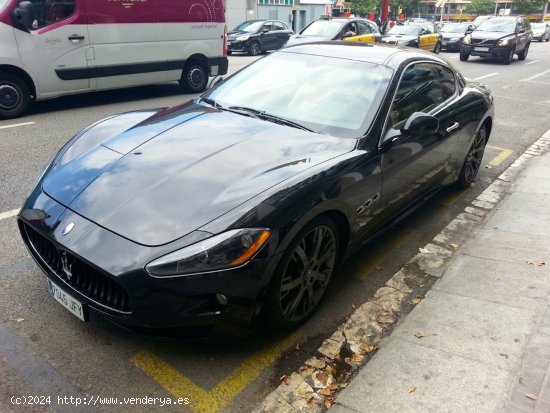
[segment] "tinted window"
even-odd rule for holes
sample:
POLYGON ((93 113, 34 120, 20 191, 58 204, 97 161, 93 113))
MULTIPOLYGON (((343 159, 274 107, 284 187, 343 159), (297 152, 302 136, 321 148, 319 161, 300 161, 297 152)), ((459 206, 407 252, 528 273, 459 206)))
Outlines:
POLYGON ((435 70, 438 74, 439 79, 440 83, 441 93, 441 102, 445 101, 450 98, 455 94, 456 88, 456 82, 454 74, 451 69, 444 66, 438 65, 434 65, 435 70))
POLYGON ((333 37, 339 32, 342 27, 342 23, 340 21, 332 20, 317 20, 312 23, 303 30, 300 34, 306 36, 320 36, 333 37))
POLYGON ((265 23, 262 28, 262 31, 265 30, 271 31, 273 28, 272 22, 267 22, 269 23, 265 23))
POLYGON ((282 23, 278 22, 273 22, 273 30, 286 30, 286 29, 283 25, 282 23))
POLYGON ((371 33, 371 31, 367 23, 363 22, 359 21, 361 22, 358 22, 359 29, 359 33, 358 34, 362 35, 371 33))
POLYGON ((33 5, 36 13, 38 22, 38 28, 49 25, 66 18, 73 14, 75 7, 75 0, 32 0, 33 5))

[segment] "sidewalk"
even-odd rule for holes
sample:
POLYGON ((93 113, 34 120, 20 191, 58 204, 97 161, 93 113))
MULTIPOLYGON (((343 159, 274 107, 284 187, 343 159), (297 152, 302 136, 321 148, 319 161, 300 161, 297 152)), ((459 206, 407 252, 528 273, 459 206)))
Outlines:
POLYGON ((550 152, 530 160, 514 182, 509 193, 452 257, 448 266, 441 277, 412 312, 401 320, 389 337, 383 340, 379 350, 338 397, 329 413, 442 412, 550 412, 550 152))

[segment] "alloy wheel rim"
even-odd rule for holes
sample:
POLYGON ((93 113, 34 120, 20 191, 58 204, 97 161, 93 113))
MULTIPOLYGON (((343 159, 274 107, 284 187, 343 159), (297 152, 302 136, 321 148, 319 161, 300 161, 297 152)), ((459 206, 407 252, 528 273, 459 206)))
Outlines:
POLYGON ((310 314, 319 302, 323 295, 330 280, 336 261, 337 247, 335 234, 329 226, 321 225, 313 229, 301 240, 292 253, 282 278, 280 290, 280 301, 281 311, 285 319, 292 322, 302 320, 310 314))
POLYGON ((21 100, 21 96, 18 90, 13 86, 9 84, 2 84, 0 87, 0 107, 4 109, 10 110, 16 108, 19 104, 21 100))
POLYGON ((471 183, 474 181, 477 174, 482 161, 485 144, 485 133, 484 129, 480 129, 476 135, 469 152, 467 156, 466 162, 464 166, 464 175, 466 182, 471 183))
POLYGON ((204 80, 204 76, 202 70, 198 67, 193 67, 190 72, 189 75, 189 79, 190 83, 194 88, 198 88, 201 87, 204 80))
POLYGON ((251 47, 252 53, 252 55, 257 55, 259 51, 259 47, 258 47, 257 43, 252 43, 251 47))

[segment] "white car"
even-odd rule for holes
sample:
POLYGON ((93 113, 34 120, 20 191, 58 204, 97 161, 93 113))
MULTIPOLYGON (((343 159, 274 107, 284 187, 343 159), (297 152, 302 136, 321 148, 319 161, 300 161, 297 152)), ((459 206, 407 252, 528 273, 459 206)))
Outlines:
POLYGON ((539 42, 546 41, 550 41, 550 22, 544 22, 540 23, 531 23, 531 27, 533 35, 532 40, 538 40, 539 42))

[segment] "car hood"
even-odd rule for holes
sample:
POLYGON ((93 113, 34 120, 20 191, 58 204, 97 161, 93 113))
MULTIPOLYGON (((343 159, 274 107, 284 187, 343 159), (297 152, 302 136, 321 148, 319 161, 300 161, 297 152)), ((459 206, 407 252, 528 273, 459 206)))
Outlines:
POLYGON ((509 36, 514 35, 514 33, 492 32, 488 31, 475 31, 471 33, 471 35, 472 39, 479 40, 494 40, 509 36))
POLYGON ((297 34, 290 36, 286 44, 286 46, 288 46, 302 44, 307 43, 325 41, 330 40, 332 39, 327 37, 321 36, 305 36, 297 34))
POLYGON ((408 41, 412 40, 416 40, 418 37, 419 36, 409 35, 387 35, 382 38, 382 41, 385 42, 395 41, 404 40, 408 41))
POLYGON ((173 109, 155 114, 150 118, 94 146, 73 159, 55 165, 42 181, 42 188, 51 197, 82 216, 115 233, 142 245, 157 246, 171 242, 199 228, 269 188, 315 165, 352 150, 357 142, 353 139, 339 138, 313 133, 195 104, 186 106, 174 115, 173 109))
POLYGON ((237 36, 246 35, 253 35, 256 33, 252 33, 244 31, 229 31, 227 34, 228 38, 236 38, 237 36))

